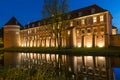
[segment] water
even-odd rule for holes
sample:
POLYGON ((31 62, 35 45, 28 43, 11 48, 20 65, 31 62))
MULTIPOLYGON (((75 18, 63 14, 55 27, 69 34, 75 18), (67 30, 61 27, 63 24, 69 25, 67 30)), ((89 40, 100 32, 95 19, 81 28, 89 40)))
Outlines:
POLYGON ((65 73, 66 77, 71 78, 73 78, 75 80, 113 80, 113 77, 115 78, 114 80, 120 80, 120 77, 116 77, 120 75, 118 72, 118 69, 114 69, 114 76, 113 73, 113 67, 120 66, 120 65, 115 62, 118 61, 119 63, 119 57, 113 57, 97 56, 78 56, 62 55, 58 54, 40 53, 11 53, 5 52, 4 55, 4 66, 6 67, 10 66, 11 67, 22 67, 30 69, 36 69, 42 68, 43 70, 50 69, 54 69, 55 73, 59 75, 63 73, 65 73))
POLYGON ((120 68, 114 68, 114 76, 115 80, 120 80, 120 68))

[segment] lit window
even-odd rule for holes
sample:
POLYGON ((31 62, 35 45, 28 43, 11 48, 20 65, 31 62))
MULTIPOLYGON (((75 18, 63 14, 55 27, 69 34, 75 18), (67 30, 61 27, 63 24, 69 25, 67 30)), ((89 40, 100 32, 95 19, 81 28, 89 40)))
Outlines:
POLYGON ((53 37, 55 37, 55 34, 53 32, 53 37))
POLYGON ((36 35, 35 38, 36 40, 36 35))
POLYGON ((60 25, 58 23, 58 29, 60 29, 60 25))
POLYGON ((32 33, 31 32, 31 30, 28 30, 28 34, 32 33))
POLYGON ((77 30, 77 34, 79 34, 79 30, 77 30))
POLYGON ((70 26, 73 26, 73 21, 71 21, 70 24, 70 26))
POLYGON ((79 32, 80 33, 78 29, 77 31, 77 36, 79 36, 79 32))
POLYGON ((34 40, 34 36, 32 36, 33 41, 34 40))
POLYGON ((85 24, 85 20, 83 18, 82 20, 82 24, 85 24))
POLYGON ((28 35, 30 33, 28 29, 28 35))
POLYGON ((100 17, 100 22, 104 21, 104 16, 102 14, 100 17))
POLYGON ((96 23, 97 21, 97 17, 93 17, 93 22, 96 23))
POLYGON ((53 30, 55 30, 55 26, 53 26, 53 30))
POLYGON ((68 31, 68 35, 70 35, 70 31, 68 31))

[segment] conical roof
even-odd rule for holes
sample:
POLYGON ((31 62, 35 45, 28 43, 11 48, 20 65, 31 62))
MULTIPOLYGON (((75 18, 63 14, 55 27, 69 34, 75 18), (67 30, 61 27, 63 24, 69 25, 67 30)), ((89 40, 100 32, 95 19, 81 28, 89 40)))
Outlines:
POLYGON ((4 25, 20 25, 21 27, 21 25, 15 17, 13 17, 4 25))

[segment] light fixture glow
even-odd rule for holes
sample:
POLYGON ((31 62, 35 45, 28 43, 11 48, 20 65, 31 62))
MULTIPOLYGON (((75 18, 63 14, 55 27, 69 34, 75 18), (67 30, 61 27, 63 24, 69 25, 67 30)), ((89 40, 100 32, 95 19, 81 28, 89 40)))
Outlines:
POLYGON ((104 57, 98 57, 98 59, 103 60, 106 58, 104 57))
POLYGON ((81 46, 81 44, 79 42, 78 45, 79 49, 81 46))
POLYGON ((87 56, 87 60, 92 60, 93 57, 91 56, 87 56))
POLYGON ((92 45, 89 41, 86 46, 89 48, 93 46, 92 45))
POLYGON ((104 43, 103 42, 99 42, 101 43, 98 43, 98 47, 104 47, 104 43))

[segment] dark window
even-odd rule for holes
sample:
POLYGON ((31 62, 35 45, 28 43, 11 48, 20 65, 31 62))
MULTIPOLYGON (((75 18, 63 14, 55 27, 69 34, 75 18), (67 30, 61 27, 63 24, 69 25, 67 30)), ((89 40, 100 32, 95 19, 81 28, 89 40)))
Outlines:
POLYGON ((69 20, 71 17, 71 15, 66 16, 68 17, 69 20))
POLYGON ((102 37, 103 39, 103 36, 102 37))
POLYGON ((94 32, 97 32, 97 29, 94 29, 94 32))
POLYGON ((86 31, 82 30, 82 34, 86 33, 84 32, 86 31))
POLYGON ((95 13, 95 8, 92 8, 91 11, 91 13, 95 13))
POLYGON ((90 24, 91 22, 91 18, 87 18, 87 24, 90 24))
POLYGON ((103 32, 104 30, 104 28, 99 29, 103 32))
POLYGON ((76 21, 76 25, 79 25, 79 21, 76 21))
POLYGON ((81 16, 82 16, 82 12, 79 12, 78 15, 81 16))
POLYGON ((91 33, 91 30, 89 29, 86 31, 89 33, 91 33))

